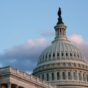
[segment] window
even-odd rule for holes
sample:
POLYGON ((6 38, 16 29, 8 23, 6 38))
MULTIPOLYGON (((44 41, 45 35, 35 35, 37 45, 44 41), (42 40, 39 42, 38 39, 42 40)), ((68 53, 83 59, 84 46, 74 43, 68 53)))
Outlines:
POLYGON ((47 81, 49 81, 49 74, 47 73, 46 77, 47 75, 47 81))
POLYGON ((61 32, 61 27, 60 29, 60 34, 61 32))
POLYGON ((68 79, 72 79, 71 74, 71 72, 68 72, 68 79))
POLYGON ((62 53, 62 56, 64 56, 64 53, 62 53))
POLYGON ((66 66, 66 63, 63 63, 63 66, 66 66))
POLYGON ((72 56, 72 53, 70 53, 70 56, 72 56))
POLYGON ((85 81, 86 80, 85 76, 85 72, 83 75, 83 81, 85 81))
POLYGON ((53 53, 53 57, 55 57, 55 53, 53 53))
POLYGON ((87 76, 87 83, 88 81, 88 74, 87 76))
POLYGON ((68 66, 71 66, 71 63, 68 63, 68 66))
POLYGON ((44 60, 44 55, 42 57, 44 60))
POLYGON ((77 55, 78 57, 79 59, 79 54, 77 55))
POLYGON ((44 74, 42 74, 42 78, 44 81, 44 74))
POLYGON ((80 72, 79 75, 79 80, 82 80, 82 77, 80 72))
POLYGON ((57 72, 57 80, 61 79, 60 78, 60 72, 57 72))
POLYGON ((57 56, 59 56, 59 53, 57 53, 57 56))
POLYGON ((51 54, 49 54, 49 58, 51 58, 51 54))
POLYGON ((47 53, 46 55, 46 60, 47 58, 47 53))
POLYGON ((66 53, 66 56, 68 56, 68 53, 66 53))
POLYGON ((74 55, 75 56, 76 56, 75 52, 74 55))
POLYGON ((64 71, 62 74, 62 78, 65 79, 66 79, 66 76, 64 71))
POLYGON ((73 75, 74 76, 74 80, 77 80, 77 72, 74 72, 73 75))
POLYGON ((52 80, 54 80, 54 73, 52 73, 52 80))
POLYGON ((74 63, 75 68, 76 66, 76 64, 74 63))

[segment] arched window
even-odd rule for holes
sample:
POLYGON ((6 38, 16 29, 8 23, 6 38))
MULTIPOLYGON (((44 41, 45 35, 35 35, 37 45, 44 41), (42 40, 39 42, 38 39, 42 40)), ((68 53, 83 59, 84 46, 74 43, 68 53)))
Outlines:
POLYGON ((72 79, 71 72, 68 72, 68 79, 72 79))
POLYGON ((52 80, 54 80, 54 73, 52 73, 52 80))
POLYGON ((46 76, 48 77, 46 78, 48 82, 49 80, 49 74, 47 72, 46 76))
POLYGON ((60 72, 57 72, 57 80, 61 79, 60 78, 60 72))
POLYGON ((66 75, 65 72, 62 72, 62 78, 65 79, 66 79, 66 75))

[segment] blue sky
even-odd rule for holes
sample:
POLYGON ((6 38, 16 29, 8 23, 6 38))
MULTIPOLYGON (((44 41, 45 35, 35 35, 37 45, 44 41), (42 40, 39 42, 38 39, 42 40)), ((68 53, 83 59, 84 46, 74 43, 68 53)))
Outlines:
MULTIPOLYGON (((46 41, 42 38, 44 38, 48 41, 52 41, 54 38, 54 28, 52 28, 56 25, 57 21, 57 15, 58 7, 60 6, 62 9, 62 15, 64 22, 68 27, 67 31, 67 35, 69 36, 73 34, 77 34, 82 36, 85 41, 88 41, 88 36, 87 38, 88 32, 88 0, 1 0, 0 3, 0 52, 1 54, 5 54, 10 50, 15 47, 17 48, 19 46, 24 45, 27 41, 32 40, 34 41, 35 39, 38 43, 38 39, 46 41)), ((35 41, 34 43, 36 43, 35 41)), ((47 45, 46 43, 45 45, 47 45)), ((9 63, 8 64, 9 66, 9 63)))

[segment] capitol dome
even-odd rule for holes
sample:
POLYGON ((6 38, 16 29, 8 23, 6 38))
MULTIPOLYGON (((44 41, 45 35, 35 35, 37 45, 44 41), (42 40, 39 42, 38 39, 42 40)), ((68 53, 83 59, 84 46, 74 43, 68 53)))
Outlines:
POLYGON ((55 33, 56 35, 54 40, 51 45, 44 50, 41 54, 38 61, 37 67, 33 70, 33 74, 38 77, 44 80, 45 80, 53 85, 56 85, 56 88, 88 88, 88 66, 86 61, 85 61, 83 56, 82 55, 81 51, 71 43, 68 39, 66 35, 66 29, 67 27, 65 26, 61 16, 61 8, 59 8, 58 15, 59 16, 58 21, 55 27, 54 27, 55 29, 55 33))
POLYGON ((76 61, 74 60, 78 61, 82 61, 85 62, 83 59, 83 57, 79 49, 77 48, 73 45, 72 44, 70 41, 61 39, 62 40, 52 42, 52 45, 45 49, 42 53, 39 58, 38 65, 39 66, 43 64, 54 63, 56 63, 60 61, 65 61, 69 60, 70 61, 71 60, 76 61))

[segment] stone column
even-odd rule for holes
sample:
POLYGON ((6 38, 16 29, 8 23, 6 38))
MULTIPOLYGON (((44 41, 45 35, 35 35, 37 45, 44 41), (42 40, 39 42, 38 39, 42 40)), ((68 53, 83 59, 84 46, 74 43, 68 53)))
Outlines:
POLYGON ((74 80, 73 70, 71 70, 71 80, 74 80))
POLYGON ((62 80, 62 71, 60 71, 60 80, 62 80))
POLYGON ((52 80, 51 76, 52 78, 51 73, 51 71, 49 74, 49 78, 51 82, 52 80))
POLYGON ((77 71, 77 80, 79 80, 79 71, 77 71))
POLYGON ((44 80, 47 80, 46 75, 46 73, 44 73, 44 80))

